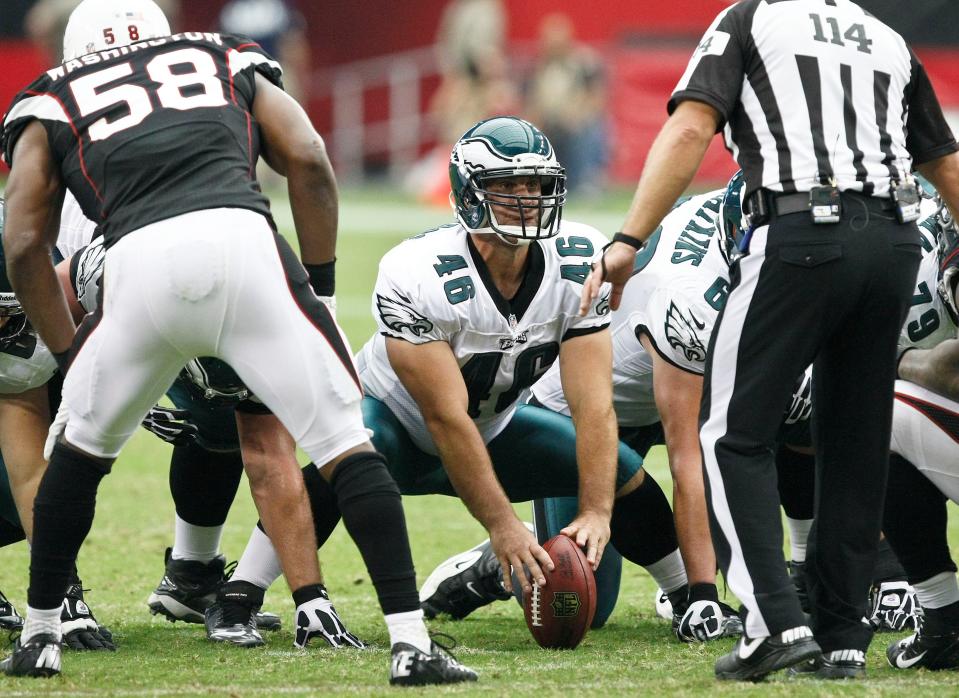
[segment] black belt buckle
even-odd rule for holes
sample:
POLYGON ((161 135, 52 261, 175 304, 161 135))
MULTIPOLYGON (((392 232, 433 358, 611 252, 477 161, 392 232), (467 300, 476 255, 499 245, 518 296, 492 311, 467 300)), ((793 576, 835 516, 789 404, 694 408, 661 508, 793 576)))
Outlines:
POLYGON ((837 186, 827 185, 818 185, 811 188, 809 194, 809 209, 813 224, 833 224, 840 222, 842 210, 840 191, 837 186))
POLYGON ((914 179, 910 178, 905 182, 892 182, 890 188, 890 196, 895 206, 895 211, 897 219, 900 224, 916 221, 920 216, 921 195, 914 179))
POLYGON ((762 226, 770 220, 770 209, 765 190, 759 189, 750 194, 746 199, 744 208, 746 221, 749 227, 754 228, 762 226))

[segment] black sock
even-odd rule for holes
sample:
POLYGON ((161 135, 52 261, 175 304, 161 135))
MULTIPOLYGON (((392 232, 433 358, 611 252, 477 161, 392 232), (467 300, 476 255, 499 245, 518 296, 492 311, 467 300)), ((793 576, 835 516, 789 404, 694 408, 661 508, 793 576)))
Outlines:
POLYGON ((384 615, 419 610, 419 599, 410 547, 400 493, 386 466, 385 458, 377 452, 363 452, 347 457, 336 466, 331 483, 347 530, 361 553, 376 591, 384 615))
POLYGON ((959 602, 955 602, 946 606, 935 609, 923 609, 923 632, 932 635, 944 635, 956 632, 959 627, 959 602))
MULTIPOLYGON (((341 515, 333 488, 322 476, 317 468, 312 462, 302 468, 305 486, 310 503, 318 549, 327 541, 341 519, 341 515)), ((257 521, 257 527, 266 533, 261 521, 257 521)))
POLYGON ((792 519, 803 520, 814 519, 815 465, 815 456, 811 454, 803 454, 780 444, 776 456, 776 463, 780 501, 787 516, 792 519))
POLYGON ((56 444, 34 501, 34 533, 31 553, 30 586, 28 592, 28 604, 35 609, 52 609, 60 606, 74 571, 77 554, 92 524, 95 508, 96 494, 100 482, 109 470, 96 460, 62 444, 56 444))
POLYGON ((882 582, 893 580, 902 580, 906 579, 907 575, 886 538, 879 541, 876 563, 873 572, 873 584, 877 585, 882 582))
POLYGON ((668 501, 659 485, 647 471, 643 483, 637 489, 615 501, 610 526, 612 543, 622 556, 634 563, 645 566, 658 561, 678 548, 673 514, 668 501))
POLYGON ((197 526, 220 526, 224 524, 237 492, 243 469, 242 457, 239 451, 222 453, 209 451, 196 444, 174 446, 171 460, 169 478, 170 489, 178 516, 187 523, 197 526))
POLYGON ((946 497, 914 466, 897 454, 891 454, 890 459, 883 522, 883 531, 888 542, 907 574, 908 580, 912 585, 947 571, 955 572, 957 568, 950 555, 947 537, 947 518, 946 497))

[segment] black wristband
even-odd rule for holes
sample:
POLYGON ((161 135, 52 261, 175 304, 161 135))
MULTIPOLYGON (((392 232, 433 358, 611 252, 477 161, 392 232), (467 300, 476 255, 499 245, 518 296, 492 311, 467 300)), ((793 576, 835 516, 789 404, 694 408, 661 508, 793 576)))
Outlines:
POLYGON ((309 276, 310 285, 317 296, 333 296, 335 292, 335 266, 336 260, 321 264, 303 264, 309 276))
POLYGON ((66 374, 69 363, 69 349, 62 352, 51 352, 52 355, 56 362, 61 374, 65 376, 66 374))
POLYGON ((634 237, 617 231, 612 238, 612 242, 618 242, 626 244, 632 247, 637 251, 643 248, 644 242, 634 237))
POLYGON ((899 366, 904 355, 909 351, 918 348, 913 346, 904 346, 900 345, 897 349, 896 364, 896 371, 895 373, 896 379, 900 379, 899 372, 899 366))

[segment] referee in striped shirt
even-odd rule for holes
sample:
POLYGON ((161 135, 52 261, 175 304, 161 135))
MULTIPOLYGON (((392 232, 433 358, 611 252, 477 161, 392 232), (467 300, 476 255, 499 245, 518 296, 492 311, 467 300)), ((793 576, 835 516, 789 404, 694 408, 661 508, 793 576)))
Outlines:
POLYGON ((745 174, 743 254, 731 266, 731 290, 710 342, 701 413, 701 438, 711 532, 718 559, 729 586, 746 607, 745 634, 715 665, 718 679, 755 680, 789 665, 825 678, 862 677, 872 629, 862 622, 879 535, 889 449, 897 338, 908 307, 920 259, 920 241, 915 222, 919 200, 911 171, 917 167, 936 187, 953 212, 959 212, 959 150, 921 63, 897 33, 848 0, 743 0, 720 13, 697 48, 668 105, 670 117, 651 148, 624 227, 584 285, 584 308, 604 280, 612 282, 611 306, 616 309, 640 242, 648 237, 692 179, 713 135, 722 128, 728 145, 745 174), (807 563, 813 630, 808 627, 785 567, 773 444, 796 377, 814 362, 816 458, 816 521, 810 536, 807 563))

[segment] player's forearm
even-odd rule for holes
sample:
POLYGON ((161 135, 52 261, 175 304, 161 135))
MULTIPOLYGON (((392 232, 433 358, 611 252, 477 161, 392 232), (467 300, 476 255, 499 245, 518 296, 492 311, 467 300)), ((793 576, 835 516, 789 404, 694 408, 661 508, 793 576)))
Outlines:
POLYGON ((516 516, 511 505, 495 474, 487 449, 474 423, 465 414, 461 417, 427 419, 427 425, 448 476, 456 492, 472 515, 488 530, 516 516))
POLYGON ((291 163, 287 173, 291 208, 300 246, 300 255, 304 264, 319 264, 332 261, 335 257, 338 219, 338 195, 335 177, 322 145, 315 146, 320 151, 291 163))
POLYGON ((21 247, 15 244, 7 246, 7 271, 12 285, 31 323, 51 351, 57 354, 67 351, 72 343, 76 328, 51 260, 49 251, 38 246, 21 247))
POLYGON ((944 341, 929 351, 916 349, 908 351, 903 355, 898 368, 898 374, 901 379, 909 381, 950 399, 959 401, 959 339, 944 341))
POLYGON ((644 240, 649 237, 669 211, 674 203, 689 186, 704 156, 713 135, 713 131, 706 120, 701 118, 686 118, 678 112, 665 123, 650 149, 630 208, 622 228, 622 232, 633 237, 644 240))
POLYGON ((576 430, 576 444, 579 481, 578 499, 580 512, 590 511, 607 517, 611 516, 616 486, 616 478, 618 443, 618 435, 615 414, 611 402, 601 405, 588 405, 581 407, 573 412, 573 419, 576 430))

